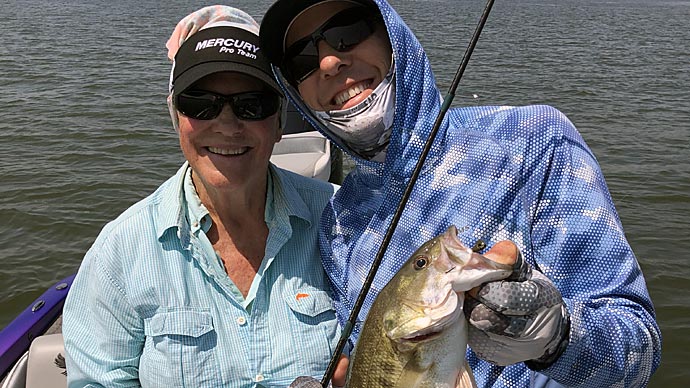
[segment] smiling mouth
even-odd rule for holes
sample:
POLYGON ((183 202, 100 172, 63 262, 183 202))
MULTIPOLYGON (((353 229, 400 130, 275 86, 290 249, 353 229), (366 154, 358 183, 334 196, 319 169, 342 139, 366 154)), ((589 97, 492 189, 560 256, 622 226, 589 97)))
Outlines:
POLYGON ((210 153, 225 156, 234 156, 241 155, 249 151, 249 147, 228 148, 208 147, 207 148, 207 149, 210 153))
POLYGON ((371 81, 365 81, 356 84, 347 89, 340 93, 335 96, 334 101, 337 105, 341 105, 350 99, 360 94, 365 90, 371 85, 371 81))

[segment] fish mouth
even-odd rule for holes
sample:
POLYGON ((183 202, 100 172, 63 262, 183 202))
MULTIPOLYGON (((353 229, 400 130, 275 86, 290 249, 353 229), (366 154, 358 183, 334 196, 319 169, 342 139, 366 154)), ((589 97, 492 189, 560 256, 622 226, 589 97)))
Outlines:
POLYGON ((400 338, 400 342, 404 342, 414 344, 433 341, 442 335, 446 328, 454 324, 460 318, 460 314, 462 314, 462 308, 458 308, 451 314, 443 317, 429 326, 421 329, 415 332, 410 333, 407 335, 400 338))
POLYGON ((464 298, 464 294, 458 294, 450 289, 443 302, 435 307, 428 307, 423 309, 424 313, 420 316, 418 316, 388 331, 388 337, 399 342, 413 345, 419 343, 433 341, 442 335, 446 328, 456 323, 461 317, 464 298))
POLYGON ((451 225, 442 236, 442 243, 445 249, 449 252, 452 259, 459 262, 459 264, 465 264, 469 258, 472 253, 471 249, 463 245, 463 244, 458 237, 458 232, 457 228, 453 225, 451 225))
POLYGON ((437 331, 433 331, 428 333, 421 333, 417 335, 406 337, 401 338, 402 341, 413 343, 419 343, 433 340, 440 336, 443 330, 441 327, 437 331))

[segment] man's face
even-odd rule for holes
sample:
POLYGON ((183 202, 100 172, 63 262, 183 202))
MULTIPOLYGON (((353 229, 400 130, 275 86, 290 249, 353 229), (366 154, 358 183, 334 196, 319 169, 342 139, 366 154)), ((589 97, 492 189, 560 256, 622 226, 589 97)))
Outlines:
MULTIPOLYGON (((377 23, 374 33, 349 50, 340 52, 330 46, 324 40, 318 41, 319 67, 298 85, 298 89, 306 105, 317 111, 341 110, 350 108, 367 98, 380 83, 388 72, 391 65, 391 49, 385 27, 382 23, 377 23)), ((290 47, 295 42, 311 34, 333 16, 342 10, 353 7, 353 3, 336 1, 323 3, 311 8, 295 19, 286 36, 286 47, 290 47)))

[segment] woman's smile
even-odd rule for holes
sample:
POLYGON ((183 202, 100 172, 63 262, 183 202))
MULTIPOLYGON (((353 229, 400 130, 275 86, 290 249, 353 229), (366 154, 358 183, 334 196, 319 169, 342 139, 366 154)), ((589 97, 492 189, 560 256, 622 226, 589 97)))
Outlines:
POLYGON ((207 151, 213 154, 225 156, 234 156, 241 155, 249 151, 251 147, 206 147, 207 151))

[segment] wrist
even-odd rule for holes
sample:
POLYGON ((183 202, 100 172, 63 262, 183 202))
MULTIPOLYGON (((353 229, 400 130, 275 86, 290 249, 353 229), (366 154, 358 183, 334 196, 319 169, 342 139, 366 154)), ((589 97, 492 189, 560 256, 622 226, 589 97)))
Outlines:
POLYGON ((565 321, 560 332, 556 336, 559 340, 554 347, 550 349, 542 356, 537 359, 529 360, 524 362, 528 368, 534 371, 540 371, 552 366, 565 351, 569 344, 570 330, 570 320, 566 310, 566 313, 564 319, 565 321))

